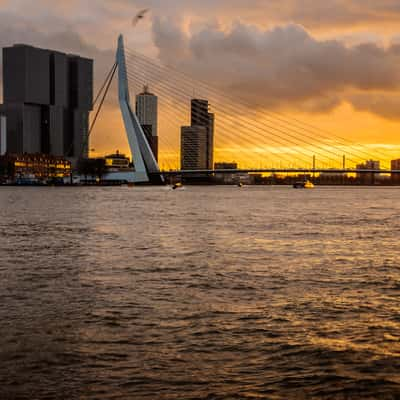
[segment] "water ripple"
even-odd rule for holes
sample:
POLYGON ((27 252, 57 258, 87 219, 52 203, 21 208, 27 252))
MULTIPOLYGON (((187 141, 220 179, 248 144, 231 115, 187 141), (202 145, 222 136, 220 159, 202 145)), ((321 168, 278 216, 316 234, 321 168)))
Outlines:
POLYGON ((188 188, 180 192, 158 188, 83 188, 74 190, 59 188, 0 188, 0 399, 167 399, 204 400, 239 399, 400 399, 400 251, 398 245, 400 207, 397 188, 318 188, 314 191, 294 191, 287 188, 188 188))

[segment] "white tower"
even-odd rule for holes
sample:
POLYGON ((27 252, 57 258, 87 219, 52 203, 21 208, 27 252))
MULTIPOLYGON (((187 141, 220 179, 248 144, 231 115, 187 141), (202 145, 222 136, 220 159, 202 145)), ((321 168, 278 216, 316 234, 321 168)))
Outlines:
POLYGON ((154 156, 157 161, 158 159, 158 97, 150 92, 147 85, 143 87, 143 92, 136 96, 136 113, 139 121, 152 150, 154 156))
POLYGON ((149 89, 147 85, 145 85, 142 92, 136 96, 136 113, 138 117, 140 124, 143 125, 151 126, 153 136, 158 136, 157 132, 158 126, 158 97, 155 95, 149 92, 149 89))

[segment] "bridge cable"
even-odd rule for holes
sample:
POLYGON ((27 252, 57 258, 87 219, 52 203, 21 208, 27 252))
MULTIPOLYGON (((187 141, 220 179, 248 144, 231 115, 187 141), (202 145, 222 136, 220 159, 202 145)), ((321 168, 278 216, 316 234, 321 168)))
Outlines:
POLYGON ((116 61, 108 73, 105 80, 100 89, 93 103, 93 108, 95 107, 103 91, 107 85, 111 76, 114 72, 115 67, 116 68, 117 63, 116 61))
POLYGON ((88 139, 89 139, 92 133, 95 126, 103 105, 106 99, 108 93, 116 71, 117 69, 117 63, 115 63, 113 67, 112 72, 106 85, 104 93, 102 97, 98 108, 94 118, 90 126, 88 134, 88 139))
MULTIPOLYGON (((171 87, 168 87, 168 89, 161 89, 158 82, 153 82, 153 86, 154 85, 159 88, 159 90, 163 92, 163 94, 166 94, 166 97, 170 96, 172 91, 173 92, 177 92, 176 89, 172 89, 171 87)), ((234 137, 234 141, 237 145, 238 137, 233 134, 231 135, 224 135, 227 136, 234 137)), ((175 107, 170 106, 170 109, 174 112, 176 112, 180 110, 175 107)), ((205 117, 201 116, 204 123, 208 125, 208 119, 204 119, 204 118, 205 117)), ((259 142, 253 142, 253 144, 261 149, 262 147, 259 146, 259 142)), ((237 121, 235 121, 230 123, 230 125, 235 126, 237 125, 237 121)), ((275 139, 273 139, 273 141, 281 145, 284 143, 280 142, 279 142, 275 139)), ((252 150, 248 150, 252 154, 251 158, 254 159, 254 155, 252 150)), ((138 78, 134 78, 131 76, 129 76, 130 79, 134 79, 137 81, 138 78)), ((279 153, 279 158, 283 158, 281 153, 279 153)), ((303 155, 306 155, 308 161, 308 156, 304 152, 303 155)), ((246 144, 248 143, 249 139, 246 139, 246 144)), ((187 96, 187 93, 183 93, 184 96, 187 96)), ((310 152, 310 156, 314 153, 310 152)), ((225 126, 227 125, 225 124, 221 124, 225 126)), ((234 131, 230 130, 228 131, 232 132, 234 131)), ((254 132, 257 133, 260 135, 258 132, 254 132)), ((243 148, 240 150, 244 150, 243 148)), ((236 129, 235 132, 237 132, 236 129)))
MULTIPOLYGON (((179 74, 183 76, 186 80, 191 82, 191 84, 201 85, 209 90, 213 92, 218 96, 227 97, 221 90, 216 89, 205 82, 200 80, 196 80, 185 73, 172 66, 167 66, 162 64, 158 61, 137 52, 133 50, 129 50, 130 54, 134 53, 135 57, 140 57, 143 59, 149 60, 149 62, 157 64, 162 66, 167 69, 173 70, 175 74, 179 74)), ((325 136, 326 139, 331 140, 333 136, 339 139, 348 146, 352 147, 357 146, 357 148, 362 147, 367 147, 364 145, 358 145, 351 141, 347 139, 342 138, 329 132, 327 133, 331 136, 325 136)), ((283 114, 276 112, 264 112, 267 114, 276 114, 281 116, 281 118, 273 117, 287 124, 296 126, 297 125, 287 120, 283 114)), ((315 134, 315 129, 319 132, 323 132, 325 131, 303 122, 299 120, 292 118, 298 124, 302 124, 307 127, 309 132, 309 129, 313 129, 315 134)), ((363 153, 369 157, 371 154, 361 150, 357 150, 358 152, 363 153)), ((254 105, 247 106, 253 108, 254 105)), ((319 136, 324 137, 323 135, 319 134, 319 136)), ((242 101, 247 102, 245 100, 241 99, 242 101)), ((300 128, 304 130, 307 128, 300 128)))
MULTIPOLYGON (((271 132, 270 129, 274 129, 273 130, 284 134, 298 141, 302 144, 305 142, 304 139, 300 139, 296 136, 287 133, 287 132, 270 125, 264 123, 264 126, 268 128, 268 132, 272 135, 282 138, 282 136, 276 134, 271 132)), ((327 149, 310 142, 306 142, 307 144, 313 148, 317 148, 324 153, 319 153, 320 157, 321 155, 325 158, 330 158, 331 160, 332 161, 337 162, 337 159, 333 159, 325 155, 325 153, 330 153, 334 155, 334 157, 338 155, 327 149)), ((250 125, 251 125, 255 127, 255 128, 262 129, 259 124, 254 124, 254 122, 252 121, 247 121, 245 126, 250 125)), ((294 142, 293 140, 289 140, 286 136, 285 140, 297 145, 300 143, 294 142)), ((219 108, 219 106, 215 104, 214 108, 219 108)), ((225 107, 221 109, 226 110, 226 106, 225 107)), ((236 111, 237 109, 237 103, 235 109, 236 111)), ((153 68, 153 65, 149 66, 153 68)), ((237 122, 237 117, 235 121, 237 122)), ((175 84, 174 87, 176 88, 175 84)))
MULTIPOLYGON (((327 139, 331 141, 333 136, 340 140, 343 146, 352 148, 354 153, 360 154, 364 154, 364 157, 358 156, 356 157, 361 159, 366 156, 370 157, 372 153, 365 151, 359 148, 365 148, 366 146, 361 144, 357 145, 347 139, 342 138, 339 136, 329 133, 330 136, 322 135, 321 132, 323 132, 321 129, 313 127, 312 125, 304 123, 297 119, 293 119, 296 123, 291 122, 287 120, 283 114, 276 112, 275 113, 269 112, 264 113, 271 115, 275 114, 280 116, 280 118, 276 117, 270 117, 278 120, 288 125, 294 126, 298 128, 314 134, 318 131, 318 135, 323 138, 327 139), (298 124, 308 127, 306 128, 302 127, 298 124)), ((169 66, 162 66, 167 69, 173 70, 175 74, 179 73, 181 75, 186 77, 186 81, 190 81, 192 83, 200 84, 204 87, 205 86, 209 90, 217 94, 217 96, 221 96, 221 92, 220 92, 203 81, 195 80, 183 72, 176 69, 176 68, 169 66)), ((156 63, 160 65, 160 63, 150 58, 136 52, 132 50, 129 50, 130 53, 134 53, 136 57, 140 57, 143 59, 152 60, 148 62, 156 63)), ((385 159, 388 155, 384 155, 385 159)), ((235 103, 236 107, 239 104, 235 103)), ((347 153, 351 154, 348 150, 347 153)), ((224 94, 222 96, 226 96, 224 94)))
MULTIPOLYGON (((175 106, 175 107, 167 103, 164 104, 169 108, 169 110, 173 113, 180 112, 180 114, 185 116, 184 117, 186 118, 186 112, 182 111, 175 106)), ((164 97, 163 95, 162 99, 168 98, 168 97, 171 93, 170 89, 167 90, 158 88, 162 93, 167 95, 164 97)), ((252 154, 250 156, 253 161, 254 159, 254 152, 246 147, 240 149, 243 153, 243 150, 247 151, 252 154)), ((234 141, 236 145, 238 141, 238 137, 233 134, 231 135, 224 135, 227 136, 234 137, 234 141)), ((209 122, 208 118, 206 121, 203 116, 202 121, 206 126, 209 122)), ((138 81, 138 77, 134 77, 136 78, 130 77, 130 83, 133 78, 135 81, 135 85, 138 81)), ((285 158, 282 153, 279 153, 279 159, 285 158)), ((259 145, 259 143, 257 143, 253 142, 256 148, 257 145, 260 149, 262 149, 259 145)), ((177 124, 175 122, 174 127, 178 128, 177 124)), ((246 144, 248 144, 248 140, 247 139, 246 144)), ((290 159, 291 162, 294 159, 290 159)), ((163 103, 160 104, 163 106, 163 103)), ((217 120, 218 126, 219 124, 217 120)), ((142 82, 139 83, 142 84, 142 82)))
MULTIPOLYGON (((166 85, 159 82, 153 82, 153 84, 167 88, 163 91, 169 96, 171 96, 171 92, 179 93, 190 98, 187 93, 181 90, 174 85, 174 88, 170 87, 171 86, 166 87, 166 85)), ((275 137, 278 137, 283 140, 272 139, 275 142, 282 146, 287 146, 287 139, 268 130, 269 134, 275 137)), ((242 123, 236 118, 234 121, 232 118, 225 116, 225 119, 232 121, 230 125, 235 126, 240 125, 248 129, 249 122, 242 123)), ((309 155, 303 152, 299 151, 298 152, 306 156, 308 160, 308 156, 316 153, 306 149, 309 153, 309 155)), ((265 129, 263 129, 261 134, 258 132, 253 132, 265 139, 265 129)), ((321 157, 329 159, 329 157, 322 153, 318 152, 321 157)), ((299 147, 299 143, 292 140, 291 143, 299 147)), ((254 125, 257 130, 262 130, 258 126, 254 125)), ((235 135, 236 143, 238 138, 235 135)), ((216 105, 214 108, 218 108, 216 105)), ((296 140, 300 140, 297 137, 296 140)), ((302 143, 305 141, 301 141, 301 145, 302 143)), ((131 74, 129 77, 132 78, 131 74)), ((338 161, 331 159, 336 162, 338 161)), ((180 100, 182 97, 180 95, 180 100)), ((249 140, 247 137, 247 141, 249 140)), ((259 147, 259 143, 258 144, 259 147)))
MULTIPOLYGON (((179 112, 185 119, 186 117, 186 112, 182 111, 175 107, 165 102, 165 106, 169 108, 169 110, 173 113, 179 112)), ((167 95, 164 99, 164 95, 163 98, 163 102, 167 96, 171 94, 170 90, 167 91, 163 89, 159 89, 162 93, 167 95)), ((245 148, 240 150, 246 150, 251 153, 251 158, 254 159, 254 155, 252 150, 245 148)), ((204 122, 204 124, 208 124, 209 121, 202 118, 202 122, 204 122)), ((178 127, 176 123, 171 123, 174 127, 178 129, 178 127)), ((137 78, 130 77, 130 79, 134 79, 136 80, 135 84, 137 82, 137 78)), ((235 143, 237 143, 237 137, 235 137, 235 143)), ((163 107, 164 107, 164 103, 159 104, 163 107)), ((259 143, 255 143, 255 145, 259 145, 259 143)), ((233 134, 228 136, 233 137, 233 134)), ((282 154, 280 154, 281 159, 282 158, 282 154)), ((170 118, 167 119, 171 120, 170 118)))

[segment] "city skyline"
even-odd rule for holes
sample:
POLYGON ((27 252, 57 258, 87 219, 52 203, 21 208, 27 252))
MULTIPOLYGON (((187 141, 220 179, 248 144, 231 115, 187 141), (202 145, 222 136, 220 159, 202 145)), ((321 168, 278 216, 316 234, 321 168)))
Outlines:
POLYGON ((263 399, 286 400, 400 399, 400 253, 398 243, 400 223, 400 0, 35 0, 0 0, 0 369, 0 400, 80 400, 263 399))
MULTIPOLYGON (((92 61, 73 55, 67 55, 55 50, 42 49, 22 44, 18 44, 11 47, 3 49, 6 84, 4 92, 5 100, 3 111, 9 114, 9 129, 9 139, 0 143, 7 142, 12 153, 51 154, 57 156, 65 156, 77 146, 68 146, 68 129, 75 120, 68 108, 75 107, 78 112, 91 108, 92 84, 91 68, 92 61), (19 103, 22 107, 23 123, 19 124, 14 121, 18 115, 19 103), (22 65, 22 75, 13 65, 22 65), (21 132, 14 131, 18 125, 22 128, 21 132), (21 81, 24 85, 17 85, 21 81)), ((180 166, 182 170, 203 169, 213 170, 214 166, 214 148, 215 114, 209 112, 210 108, 208 98, 191 98, 190 127, 182 127, 180 138, 180 166), (188 154, 189 150, 197 154, 188 154)), ((156 159, 158 159, 158 97, 150 92, 147 82, 136 97, 136 111, 139 122, 156 159)), ((325 170, 334 169, 338 160, 328 157, 324 152, 341 156, 340 147, 333 141, 341 138, 333 136, 329 138, 332 148, 322 148, 315 143, 305 140, 306 144, 313 146, 312 150, 317 150, 318 157, 326 158, 335 164, 317 165, 317 154, 312 155, 313 164, 311 168, 325 170)), ((273 164, 262 164, 262 153, 259 145, 250 156, 255 162, 260 162, 259 167, 247 163, 242 169, 260 170, 282 169, 282 159, 288 156, 282 151, 274 154, 279 161, 279 167, 273 164)), ((364 162, 352 166, 360 170, 367 169, 379 170, 381 162, 370 160, 364 163, 367 153, 365 147, 352 154, 364 162), (378 167, 363 167, 374 162, 378 167)), ((243 120, 240 113, 230 120, 237 125, 249 124, 248 129, 258 128, 257 134, 260 135, 259 127, 250 121, 243 120)), ((163 96, 176 92, 188 96, 180 87, 171 86, 168 90, 162 84, 159 88, 163 96)), ((294 169, 310 168, 308 164, 310 160, 304 158, 302 167, 293 163, 286 164, 285 168, 294 169)), ((132 82, 131 66, 136 71, 135 64, 130 64, 127 70, 128 84, 132 82)), ((73 133, 74 138, 77 133, 83 145, 88 143, 81 131, 73 133)), ((180 121, 173 106, 171 115, 175 124, 180 121)), ((282 120, 277 118, 278 128, 272 127, 274 131, 283 132, 280 128, 282 120)), ((286 138, 290 144, 294 126, 290 126, 289 134, 286 138)), ((348 167, 346 155, 344 153, 342 165, 343 169, 348 167)), ((157 66, 150 61, 149 69, 157 66)), ((302 153, 303 148, 297 147, 297 152, 302 153)), ((237 147, 237 137, 233 143, 237 147)), ((306 130, 306 139, 310 132, 306 130)), ((219 162, 228 160, 219 158, 219 162)), ((240 102, 236 105, 244 107, 240 102)), ((182 74, 183 80, 188 79, 182 74)), ((179 95, 178 103, 182 101, 179 95)), ((133 86, 138 84, 136 79, 133 86)))
MULTIPOLYGON (((158 1, 122 2, 113 8, 101 1, 82 11, 80 18, 73 17, 75 6, 66 7, 62 1, 46 10, 58 24, 46 15, 47 25, 39 25, 44 17, 45 2, 38 2, 26 27, 19 24, 23 19, 9 1, 3 1, 0 17, 14 21, 13 28, 1 37, 2 45, 10 45, 16 42, 25 42, 77 53, 96 59, 96 89, 114 58, 116 34, 121 30, 128 33, 130 46, 151 57, 170 62, 199 79, 209 78, 214 86, 222 85, 230 96, 240 91, 251 104, 261 104, 268 109, 283 111, 317 126, 349 138, 354 142, 377 146, 388 153, 388 160, 400 153, 400 142, 397 100, 398 80, 397 29, 395 23, 397 12, 390 1, 379 5, 370 4, 361 11, 355 12, 356 1, 330 2, 330 13, 325 5, 313 6, 313 13, 304 12, 306 1, 292 1, 288 8, 274 9, 273 2, 267 6, 254 1, 253 7, 243 5, 239 2, 229 3, 222 1, 215 5, 212 17, 205 4, 197 5, 192 2, 175 2, 180 8, 180 15, 172 17, 165 6, 158 1), (127 14, 133 14, 142 7, 151 7, 152 14, 132 32, 127 14), (279 85, 270 79, 259 81, 257 70, 264 68, 267 76, 278 65, 286 75, 279 85), (220 73, 224 68, 219 63, 222 56, 234 64, 243 63, 243 71, 252 73, 240 75, 230 69, 223 80, 220 73), (303 84, 307 96, 293 97, 289 84, 300 94, 298 84, 303 84), (269 57, 272 46, 277 46, 273 57, 269 57), (336 56, 338 64, 332 63, 332 54, 336 56), (318 57, 318 61, 310 56, 313 51, 318 57), (330 72, 329 67, 335 67, 336 74, 330 72), (298 64, 292 62, 294 54, 298 64)), ((105 154, 116 149, 128 153, 121 120, 114 96, 108 102, 90 145, 96 153, 105 154)), ((222 155, 215 161, 234 161, 228 150, 218 145, 217 153, 222 155)), ((160 135, 165 135, 166 128, 162 128, 160 122, 160 135)), ((22 0, 28 11, 31 6, 22 0)), ((178 126, 174 136, 179 137, 178 126)))

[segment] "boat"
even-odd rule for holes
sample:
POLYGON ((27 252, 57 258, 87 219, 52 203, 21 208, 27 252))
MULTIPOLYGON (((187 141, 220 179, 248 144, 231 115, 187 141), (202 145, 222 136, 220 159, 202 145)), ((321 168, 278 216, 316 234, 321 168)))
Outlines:
POLYGON ((315 187, 313 183, 311 181, 307 180, 305 181, 301 181, 294 183, 293 188, 298 189, 313 189, 315 187))
POLYGON ((174 190, 178 190, 177 189, 183 188, 183 187, 182 183, 178 183, 180 182, 176 183, 172 186, 173 191, 174 190))
POLYGON ((307 181, 304 186, 305 189, 313 189, 315 187, 313 183, 311 181, 307 181))

